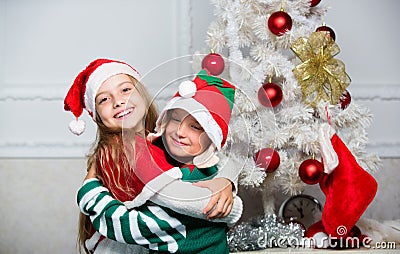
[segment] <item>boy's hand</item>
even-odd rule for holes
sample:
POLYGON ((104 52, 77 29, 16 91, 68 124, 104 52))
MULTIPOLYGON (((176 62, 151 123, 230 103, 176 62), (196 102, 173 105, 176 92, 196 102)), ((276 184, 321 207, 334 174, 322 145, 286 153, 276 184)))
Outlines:
POLYGON ((87 174, 84 180, 90 179, 91 178, 95 178, 97 177, 95 163, 92 163, 91 167, 90 168, 89 170, 88 168, 87 174))
POLYGON ((217 178, 209 180, 201 181, 192 184, 196 186, 210 189, 213 193, 207 206, 204 208, 203 213, 207 215, 206 219, 222 218, 228 216, 232 209, 233 201, 232 185, 231 181, 225 178, 217 178))

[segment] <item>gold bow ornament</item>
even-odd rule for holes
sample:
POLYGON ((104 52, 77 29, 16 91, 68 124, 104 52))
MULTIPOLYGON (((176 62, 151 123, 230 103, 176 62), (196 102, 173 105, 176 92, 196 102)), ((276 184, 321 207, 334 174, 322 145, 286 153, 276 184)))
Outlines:
POLYGON ((315 107, 321 100, 326 101, 330 101, 331 104, 335 104, 339 103, 340 98, 343 93, 350 84, 351 80, 345 71, 345 66, 343 62, 334 58, 333 57, 339 53, 340 49, 333 39, 330 37, 328 31, 312 32, 308 39, 301 37, 299 38, 291 45, 291 49, 302 62, 293 69, 293 72, 300 85, 303 95, 303 101, 311 106, 315 107))

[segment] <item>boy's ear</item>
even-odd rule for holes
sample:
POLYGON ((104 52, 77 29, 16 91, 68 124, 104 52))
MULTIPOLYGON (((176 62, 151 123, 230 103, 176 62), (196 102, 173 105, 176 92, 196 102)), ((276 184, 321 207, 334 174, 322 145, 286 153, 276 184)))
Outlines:
POLYGON ((212 142, 209 147, 201 154, 195 157, 194 156, 193 163, 194 165, 199 168, 207 168, 216 165, 219 161, 219 159, 215 153, 216 152, 216 148, 214 144, 212 142))

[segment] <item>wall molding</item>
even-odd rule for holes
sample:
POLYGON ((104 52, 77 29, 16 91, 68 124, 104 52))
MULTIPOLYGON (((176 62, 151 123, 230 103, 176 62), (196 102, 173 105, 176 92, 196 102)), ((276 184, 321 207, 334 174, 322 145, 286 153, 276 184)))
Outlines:
MULTIPOLYGON (((9 141, 5 142, 0 140, 0 157, 5 158, 55 158, 59 157, 66 158, 83 158, 85 154, 89 151, 91 145, 91 141, 85 140, 77 142, 72 142, 67 139, 59 139, 52 141, 43 141, 39 140, 23 141, 9 141)), ((45 104, 50 101, 60 101, 60 105, 64 98, 64 89, 60 89, 61 85, 59 86, 47 87, 46 90, 32 88, 33 86, 29 88, 22 88, 18 86, 14 88, 10 87, 3 89, 0 97, 0 101, 6 100, 17 103, 21 101, 27 101, 34 104, 45 104), (46 93, 40 92, 45 90, 46 93)), ((378 104, 383 101, 387 101, 400 104, 400 85, 383 85, 375 86, 358 84, 352 86, 350 92, 354 100, 372 102, 368 105, 378 104)), ((371 140, 367 146, 367 150, 372 153, 377 154, 381 157, 400 157, 400 137, 399 140, 371 140)), ((160 100, 168 98, 156 98, 160 100)))
MULTIPOLYGON (((13 86, 9 84, 0 84, 0 101, 11 101, 15 102, 22 101, 44 101, 42 102, 50 101, 63 101, 66 95, 70 85, 69 83, 56 83, 51 85, 41 84, 19 85, 13 86)), ((152 83, 158 84, 162 84, 164 82, 160 80, 152 80, 152 83)))
POLYGON ((384 141, 380 142, 376 142, 371 142, 367 145, 367 149, 369 153, 376 154, 380 156, 382 158, 400 158, 400 141, 394 142, 388 142, 384 141))
POLYGON ((37 142, 0 142, 0 158, 84 158, 89 151, 91 146, 91 142, 67 142, 63 141, 37 142))
MULTIPOLYGON (((63 101, 69 84, 54 84, 50 85, 44 84, 14 85, 3 83, 0 89, 0 101, 10 100, 13 101, 32 101, 36 100, 43 101, 63 101), (65 90, 60 88, 65 87, 65 90)), ((375 86, 364 84, 353 84, 348 88, 353 99, 365 101, 373 101, 377 100, 386 101, 400 101, 400 84, 380 84, 375 86)), ((153 81, 156 83, 163 83, 163 80, 153 81)), ((182 51, 183 54, 186 51, 182 51)))
POLYGON ((349 88, 352 97, 357 100, 370 101, 378 100, 387 101, 400 101, 400 84, 380 84, 374 85, 352 84, 349 88))
MULTIPOLYGON (((16 119, 11 124, 3 125, 3 134, 0 138, 0 158, 83 158, 89 150, 94 139, 95 128, 87 114, 83 114, 87 129, 83 135, 77 138, 67 130, 68 123, 73 119, 72 115, 66 113, 62 109, 64 98, 71 84, 71 80, 63 80, 59 79, 55 82, 50 81, 43 77, 40 81, 20 83, 6 80, 5 72, 7 64, 7 57, 0 57, 0 99, 0 112, 4 112, 7 116, 11 116, 16 119), (24 132, 19 136, 17 132, 24 132), (32 110, 28 112, 27 108, 32 110)), ((192 40, 193 16, 192 1, 180 0, 169 6, 173 9, 172 13, 173 21, 170 27, 163 27, 169 31, 167 39, 172 39, 175 46, 167 49, 172 56, 186 56, 190 54, 193 46, 192 40)), ((156 94, 151 89, 165 82, 163 75, 159 75, 161 80, 156 76, 148 78, 146 82, 151 93, 156 94)), ((0 22, 0 31, 2 35, 7 30, 12 31, 12 22, 7 22, 6 18, 11 18, 5 14, 0 19, 6 22, 0 22)), ((0 40, 0 53, 6 51, 6 46, 12 47, 4 40, 0 40)), ((0 7, 5 7, 7 1, 0 1, 0 7)), ((6 8, 0 8, 0 13, 6 13, 6 8)), ((164 95, 159 95, 158 99, 165 100, 164 95)), ((179 72, 181 65, 172 70, 179 72)), ((161 56, 159 60, 164 61, 161 56)))
POLYGON ((2 84, 0 97, 0 101, 33 101, 37 100, 42 101, 63 101, 67 91, 67 84, 61 84, 43 85, 39 84, 21 85, 17 85, 13 86, 9 84, 5 83, 6 84, 2 84), (66 89, 60 89, 64 87, 66 89))

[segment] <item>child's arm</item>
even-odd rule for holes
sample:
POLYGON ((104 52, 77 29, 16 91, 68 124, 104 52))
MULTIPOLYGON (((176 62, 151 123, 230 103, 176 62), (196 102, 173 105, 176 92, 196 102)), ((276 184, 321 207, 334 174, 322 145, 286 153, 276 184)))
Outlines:
POLYGON ((220 157, 218 165, 217 164, 218 169, 217 174, 213 180, 201 181, 193 184, 196 186, 210 189, 213 193, 213 194, 204 210, 204 212, 208 214, 206 219, 210 219, 221 218, 226 217, 231 211, 233 203, 233 199, 237 192, 238 177, 240 173, 240 164, 235 163, 232 158, 227 157, 221 152, 218 157, 220 157))
POLYGON ((234 201, 233 190, 232 192, 233 185, 231 181, 225 178, 219 178, 215 178, 210 180, 200 181, 192 184, 198 187, 207 188, 212 191, 212 195, 209 200, 208 204, 206 206, 203 210, 203 214, 207 214, 207 219, 223 218, 229 215, 232 209, 234 201))
POLYGON ((217 156, 221 159, 220 160, 217 166, 218 170, 217 175, 213 178, 219 178, 217 177, 224 178, 230 180, 233 186, 232 187, 233 195, 237 195, 238 185, 238 179, 241 169, 241 164, 237 162, 234 158, 231 158, 226 156, 221 152, 217 154, 219 155, 217 156))
POLYGON ((176 252, 178 248, 178 242, 183 241, 186 235, 186 230, 184 225, 174 218, 170 216, 158 206, 143 206, 138 210, 134 210, 128 211, 124 204, 119 201, 112 198, 107 189, 103 187, 97 179, 90 179, 85 181, 83 186, 78 190, 77 197, 77 201, 80 208, 83 213, 89 216, 96 230, 108 238, 119 242, 133 244, 141 245, 153 250, 168 252, 176 252))
POLYGON ((208 188, 214 193, 207 205, 204 209, 205 213, 208 213, 207 219, 222 218, 227 216, 231 211, 234 197, 237 191, 237 184, 238 176, 240 172, 240 168, 236 165, 240 165, 234 162, 232 158, 228 158, 221 152, 218 157, 220 158, 218 165, 218 170, 217 174, 212 181, 200 181, 194 184, 195 186, 208 188), (216 206, 216 208, 210 213, 209 211, 216 206))
MULTIPOLYGON (((143 202, 136 202, 139 200, 144 200, 139 197, 142 193, 146 193, 145 199, 169 208, 179 213, 202 219, 215 218, 230 212, 230 204, 233 211, 230 216, 220 221, 232 225, 238 221, 242 212, 242 203, 240 198, 233 199, 231 184, 228 180, 223 179, 230 188, 222 188, 224 191, 220 192, 221 189, 216 186, 211 184, 203 188, 195 186, 193 184, 181 181, 180 176, 168 174, 176 169, 169 169, 172 167, 166 160, 164 151, 154 145, 148 144, 137 136, 135 145, 137 151, 141 151, 138 155, 135 162, 136 171, 135 172, 139 179, 144 179, 147 175, 151 175, 166 170, 162 175, 171 175, 166 179, 160 180, 160 177, 153 179, 151 185, 147 184, 138 196, 133 200, 124 203, 129 208, 133 208, 139 206, 143 202), (213 211, 209 211, 220 198, 223 192, 226 197, 231 197, 228 199, 221 200, 221 204, 217 205, 213 211), (204 209, 207 214, 203 213, 204 209), (152 163, 153 159, 156 163, 152 163), (227 207, 224 207, 226 202, 227 207)), ((210 183, 217 183, 216 178, 223 177, 235 182, 236 173, 231 173, 231 178, 225 177, 227 174, 220 176, 221 172, 234 172, 232 166, 225 163, 222 165, 225 170, 218 170, 217 174, 210 183)))
MULTIPOLYGON (((195 186, 191 183, 178 180, 172 182, 162 189, 149 199, 159 205, 167 207, 179 213, 206 220, 208 215, 203 212, 213 194, 209 189, 195 186)), ((232 210, 227 217, 214 219, 213 222, 222 222, 227 223, 229 227, 233 225, 240 219, 243 209, 242 200, 236 195, 233 200, 232 210)), ((217 179, 212 179, 210 181, 219 180, 217 179)), ((217 205, 215 209, 219 209, 217 205)))
MULTIPOLYGON (((233 199, 232 187, 236 192, 237 178, 239 172, 229 158, 223 158, 218 165, 219 169, 213 180, 206 183, 202 181, 201 185, 208 188, 202 188, 183 181, 178 178, 173 179, 153 193, 152 197, 149 196, 150 200, 157 204, 167 207, 179 213, 202 219, 218 218, 224 216, 225 212, 231 214, 227 217, 215 222, 224 222, 230 225, 235 224, 240 218, 242 211, 242 200, 238 197, 233 199), (226 181, 222 188, 216 184, 218 180, 217 177, 226 181), (216 202, 221 199, 221 203, 215 206, 216 202), (230 188, 223 188, 228 185, 230 188), (211 208, 215 209, 210 212, 211 208), (232 204, 232 212, 230 206, 232 204)), ((144 170, 136 170, 138 174, 142 172, 149 172, 149 170, 158 170, 144 163, 148 160, 138 159, 136 162, 136 167, 144 170)), ((152 153, 152 157, 159 160, 165 159, 163 152, 154 147, 148 150, 152 153)), ((136 205, 130 202, 124 202, 128 208, 132 208, 136 205)), ((148 156, 142 152, 141 157, 148 156)))
MULTIPOLYGON (((167 207, 179 213, 198 218, 207 219, 207 214, 203 211, 213 194, 211 190, 204 188, 195 186, 191 183, 180 180, 174 180, 149 199, 159 205, 167 207)), ((233 201, 232 209, 227 217, 213 220, 213 221, 226 223, 230 226, 234 225, 240 218, 243 210, 242 200, 237 195, 233 201)), ((96 177, 96 171, 94 167, 91 167, 88 171, 85 181, 96 177)), ((125 202, 125 206, 129 209, 135 207, 129 202, 125 202)), ((221 179, 215 178, 204 182, 218 181, 221 179)), ((229 180, 223 179, 229 184, 230 184, 229 180)), ((108 191, 104 186, 102 189, 108 191)))

